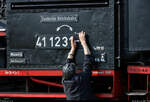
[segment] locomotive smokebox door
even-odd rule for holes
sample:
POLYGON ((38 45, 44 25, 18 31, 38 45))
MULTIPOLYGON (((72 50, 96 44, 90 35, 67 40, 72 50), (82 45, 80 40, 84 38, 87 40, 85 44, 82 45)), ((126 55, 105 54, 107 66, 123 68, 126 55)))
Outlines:
MULTIPOLYGON (((7 32, 8 38, 8 45, 7 58, 8 62, 7 64, 8 68, 12 68, 13 69, 18 68, 27 69, 25 68, 33 69, 37 68, 38 69, 42 69, 46 68, 51 69, 61 69, 61 66, 64 65, 70 48, 70 41, 69 39, 71 35, 76 36, 78 41, 78 33, 81 31, 85 31, 87 35, 87 40, 95 60, 96 68, 103 69, 114 69, 114 61, 115 57, 114 52, 115 48, 114 29, 114 0, 7 0, 7 20, 8 18, 7 24, 8 28, 7 32)), ((77 66, 81 66, 83 63, 84 53, 83 55, 83 50, 80 44, 79 45, 76 57, 76 62, 77 66)))

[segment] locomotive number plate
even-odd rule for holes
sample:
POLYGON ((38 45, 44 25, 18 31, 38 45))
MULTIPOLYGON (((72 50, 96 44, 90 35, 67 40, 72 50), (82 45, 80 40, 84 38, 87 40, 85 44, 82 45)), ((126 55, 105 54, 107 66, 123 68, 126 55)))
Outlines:
POLYGON ((70 48, 70 37, 68 36, 55 36, 43 35, 39 35, 41 36, 37 36, 35 42, 35 48, 44 48, 59 49, 65 49, 68 48, 66 49, 70 48))

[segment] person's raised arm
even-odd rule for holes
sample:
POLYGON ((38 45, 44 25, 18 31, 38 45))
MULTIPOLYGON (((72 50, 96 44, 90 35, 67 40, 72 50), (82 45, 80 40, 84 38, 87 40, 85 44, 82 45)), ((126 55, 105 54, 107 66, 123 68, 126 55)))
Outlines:
POLYGON ((64 83, 64 80, 68 80, 71 79, 72 75, 75 73, 75 69, 74 65, 75 67, 74 56, 76 48, 76 44, 74 40, 74 37, 72 36, 70 37, 71 45, 71 49, 69 53, 68 52, 68 56, 66 62, 67 63, 63 66, 62 70, 63 72, 62 83, 64 83))
POLYGON ((90 49, 89 48, 86 42, 85 31, 84 33, 83 31, 79 33, 79 38, 84 51, 84 55, 91 55, 90 49))
POLYGON ((91 53, 86 41, 85 32, 83 32, 83 31, 79 33, 79 39, 83 48, 84 52, 84 61, 83 68, 83 72, 85 72, 89 73, 90 76, 91 72, 91 63, 92 65, 91 60, 91 53))
POLYGON ((73 62, 75 52, 76 48, 76 45, 77 47, 75 40, 74 42, 74 37, 72 36, 70 37, 71 45, 71 49, 69 53, 68 52, 67 62, 69 63, 73 62))

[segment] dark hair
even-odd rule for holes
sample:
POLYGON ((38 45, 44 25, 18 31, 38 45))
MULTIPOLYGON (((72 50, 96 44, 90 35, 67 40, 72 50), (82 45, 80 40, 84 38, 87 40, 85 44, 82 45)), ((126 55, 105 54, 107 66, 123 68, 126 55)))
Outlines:
POLYGON ((76 70, 75 72, 75 64, 73 63, 68 63, 70 64, 65 64, 67 65, 63 66, 63 77, 65 80, 69 80, 72 79, 72 78, 75 74, 76 70))

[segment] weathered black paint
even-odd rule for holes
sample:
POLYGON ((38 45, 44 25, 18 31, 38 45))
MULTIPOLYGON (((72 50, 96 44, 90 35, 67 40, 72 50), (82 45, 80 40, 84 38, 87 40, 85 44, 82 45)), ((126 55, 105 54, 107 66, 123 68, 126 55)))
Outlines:
POLYGON ((150 28, 150 19, 149 21, 150 14, 148 13, 149 11, 149 5, 148 5, 150 1, 146 0, 122 0, 121 3, 121 23, 120 22, 121 30, 121 51, 121 63, 123 68, 125 64, 126 65, 149 65, 150 59, 150 54, 149 50, 150 50, 149 40, 150 34, 149 36, 150 28))
POLYGON ((128 8, 129 16, 129 26, 128 24, 129 30, 129 51, 149 51, 150 49, 150 39, 149 41, 150 37, 150 14, 149 12, 150 8, 149 3, 150 5, 150 0, 130 0, 128 1, 129 3, 128 2, 129 10, 128 8))
MULTIPOLYGON (((37 9, 11 9, 11 2, 15 3, 20 2, 20 0, 7 0, 7 23, 8 29, 7 33, 8 39, 8 50, 7 55, 8 53, 7 60, 8 60, 7 67, 10 68, 42 68, 57 69, 61 68, 60 66, 64 64, 68 53, 69 51, 69 47, 65 49, 49 48, 35 48, 36 38, 37 40, 36 36, 44 34, 50 36, 68 36, 74 35, 74 32, 79 32, 83 30, 87 33, 87 38, 94 57, 96 58, 100 58, 101 54, 105 52, 105 57, 107 62, 99 64, 97 62, 97 64, 96 68, 107 69, 114 69, 114 57, 115 59, 114 50, 114 41, 115 43, 114 34, 114 24, 114 4, 114 0, 103 0, 98 2, 106 2, 109 4, 105 5, 101 5, 94 7, 80 7, 70 8, 72 7, 62 8, 47 8, 41 9, 43 8, 37 9), (40 22, 41 18, 41 16, 48 16, 46 17, 55 16, 61 16, 63 15, 77 15, 78 17, 78 21, 54 21, 40 22), (26 59, 25 63, 12 64, 10 63, 10 59, 11 59, 9 55, 10 52, 19 52, 23 52, 24 56, 22 59, 26 59), (73 28, 73 31, 71 31, 66 27, 65 27, 58 32, 57 33, 56 28, 62 25, 64 25, 62 24, 69 25, 73 28), (104 46, 104 51, 100 50, 99 51, 95 51, 93 47, 97 47, 95 46, 104 46)), ((77 54, 76 60, 77 65, 81 66, 83 59, 83 50, 80 46, 77 52, 77 54)), ((23 2, 28 2, 28 3, 32 1, 36 2, 41 0, 21 0, 22 3, 23 2)), ((60 0, 52 0, 57 2, 60 0)), ((80 2, 80 0, 73 0, 76 1, 80 2)), ((42 2, 43 2, 48 0, 42 0, 42 2)), ((87 3, 92 1, 89 0, 87 3)), ((63 0, 59 1, 63 2, 63 0)))

